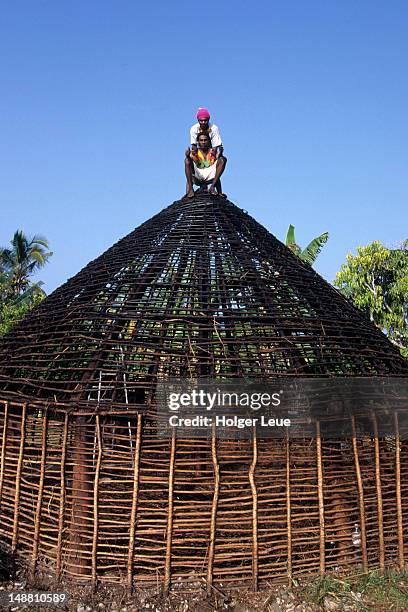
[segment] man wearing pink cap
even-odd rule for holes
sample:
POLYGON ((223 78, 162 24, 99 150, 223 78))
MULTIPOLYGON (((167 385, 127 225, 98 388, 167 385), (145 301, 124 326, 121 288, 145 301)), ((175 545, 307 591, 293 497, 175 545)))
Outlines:
POLYGON ((198 122, 191 127, 190 134, 190 142, 193 147, 197 146, 198 137, 200 133, 206 133, 210 136, 211 144, 212 148, 222 147, 222 142, 220 134, 218 127, 214 124, 209 124, 210 116, 209 111, 205 108, 200 107, 198 110, 196 115, 198 122))
POLYGON ((185 167, 185 171, 187 182, 186 197, 194 197, 193 182, 205 189, 206 185, 211 184, 210 192, 222 195, 221 183, 220 178, 225 168, 227 159, 223 156, 223 150, 221 138, 219 130, 217 126, 209 123, 210 118, 210 114, 208 110, 204 108, 198 108, 197 115, 198 123, 192 126, 190 133, 191 150, 186 149, 185 167))

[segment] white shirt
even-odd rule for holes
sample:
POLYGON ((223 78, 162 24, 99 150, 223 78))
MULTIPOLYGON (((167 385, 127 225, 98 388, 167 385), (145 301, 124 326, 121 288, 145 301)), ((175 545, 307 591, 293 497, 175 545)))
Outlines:
MULTIPOLYGON (((222 141, 218 127, 214 124, 209 124, 208 133, 210 137, 212 147, 218 147, 222 145, 222 141)), ((195 123, 190 130, 190 135, 191 139, 190 140, 191 144, 197 144, 199 134, 201 132, 199 123, 195 123)))

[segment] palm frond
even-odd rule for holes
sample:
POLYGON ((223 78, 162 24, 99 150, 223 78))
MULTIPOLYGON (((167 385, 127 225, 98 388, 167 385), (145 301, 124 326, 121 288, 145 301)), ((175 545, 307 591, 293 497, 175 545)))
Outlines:
POLYGON ((302 260, 310 265, 313 265, 323 246, 328 240, 329 236, 329 232, 325 232, 317 237, 313 239, 305 249, 301 252, 299 256, 302 260))
POLYGON ((27 304, 31 304, 34 298, 38 296, 46 297, 46 292, 42 289, 43 281, 38 281, 40 282, 35 283, 29 287, 21 294, 15 297, 13 301, 14 305, 27 304))
POLYGON ((300 256, 301 251, 301 247, 296 243, 295 238, 295 229, 293 225, 289 225, 285 241, 285 244, 295 255, 300 256))
MULTIPOLYGON (((18 230, 14 233, 11 243, 11 248, 0 248, 0 270, 8 275, 9 279, 8 285, 10 294, 14 296, 24 296, 27 289, 30 285, 30 276, 38 269, 42 268, 47 262, 53 253, 48 251, 49 247, 47 239, 40 235, 34 235, 31 239, 26 236, 22 230, 18 230)), ((32 286, 38 288, 38 283, 32 286)))
POLYGON ((49 249, 49 245, 48 241, 44 236, 38 235, 34 235, 30 243, 30 246, 38 245, 43 247, 47 249, 49 249))
POLYGON ((285 245, 288 246, 293 245, 291 244, 296 244, 295 235, 295 229, 293 225, 291 223, 288 228, 285 240, 285 245))

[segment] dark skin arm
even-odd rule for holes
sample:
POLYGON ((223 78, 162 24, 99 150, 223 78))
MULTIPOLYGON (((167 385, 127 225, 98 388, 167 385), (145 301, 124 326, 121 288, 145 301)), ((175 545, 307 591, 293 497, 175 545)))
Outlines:
POLYGON ((221 157, 223 156, 223 147, 221 144, 220 146, 212 149, 212 150, 214 153, 217 160, 221 157))
POLYGON ((221 146, 221 151, 218 156, 216 163, 216 171, 215 175, 214 180, 210 189, 210 193, 216 193, 222 195, 222 190, 220 178, 223 173, 225 169, 226 162, 226 158, 222 154, 223 151, 221 146))
POLYGON ((193 166, 193 162, 191 158, 191 151, 188 147, 185 152, 185 164, 186 186, 186 195, 190 198, 194 196, 193 184, 192 179, 193 166))

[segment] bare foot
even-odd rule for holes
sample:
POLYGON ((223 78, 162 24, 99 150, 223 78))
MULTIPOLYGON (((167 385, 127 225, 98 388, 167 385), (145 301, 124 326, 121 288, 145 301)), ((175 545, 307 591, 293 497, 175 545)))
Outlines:
POLYGON ((216 190, 215 186, 212 185, 209 190, 209 193, 214 195, 216 194, 216 190))
POLYGON ((189 198, 193 198, 195 194, 194 190, 192 189, 188 191, 187 190, 186 197, 189 198))

